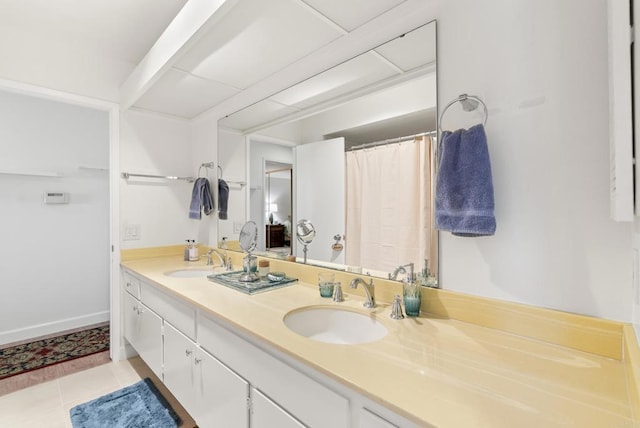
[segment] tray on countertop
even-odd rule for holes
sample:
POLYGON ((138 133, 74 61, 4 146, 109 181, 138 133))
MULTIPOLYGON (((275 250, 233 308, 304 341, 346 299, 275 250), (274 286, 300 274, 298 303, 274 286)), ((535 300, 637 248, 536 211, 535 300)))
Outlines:
POLYGON ((275 289, 290 285, 299 279, 285 276, 282 279, 275 281, 270 280, 265 277, 259 277, 258 280, 250 282, 245 282, 238 280, 244 272, 242 271, 234 271, 208 275, 207 278, 211 281, 234 289, 250 295, 275 289))

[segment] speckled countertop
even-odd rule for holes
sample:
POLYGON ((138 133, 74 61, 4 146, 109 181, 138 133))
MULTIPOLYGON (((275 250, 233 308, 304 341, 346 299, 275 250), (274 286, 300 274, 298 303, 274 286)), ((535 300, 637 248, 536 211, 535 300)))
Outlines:
POLYGON ((179 297, 259 339, 417 423, 425 423, 444 428, 477 427, 633 427, 623 362, 557 346, 458 321, 424 317, 390 320, 390 303, 380 303, 373 311, 362 308, 363 298, 345 292, 346 302, 338 303, 320 297, 315 285, 302 283, 250 296, 210 281, 205 278, 174 278, 166 276, 165 272, 186 267, 203 267, 203 263, 187 263, 175 256, 123 261, 122 266, 153 282, 171 294, 179 297), (387 327, 389 333, 380 341, 355 345, 340 345, 318 342, 295 334, 284 325, 283 318, 289 311, 316 305, 334 305, 369 314, 387 327))

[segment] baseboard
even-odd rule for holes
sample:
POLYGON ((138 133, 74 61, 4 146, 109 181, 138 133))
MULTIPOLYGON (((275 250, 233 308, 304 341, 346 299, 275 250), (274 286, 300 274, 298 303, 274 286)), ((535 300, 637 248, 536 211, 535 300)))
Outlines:
POLYGON ((55 321, 8 331, 0 332, 0 346, 6 344, 22 341, 49 335, 64 331, 109 321, 110 317, 109 311, 97 312, 99 313, 88 314, 77 317, 60 320, 55 321))
POLYGON ((121 351, 120 355, 125 357, 123 358, 125 359, 129 359, 138 356, 138 354, 135 350, 130 344, 126 343, 122 348, 121 346, 121 351))

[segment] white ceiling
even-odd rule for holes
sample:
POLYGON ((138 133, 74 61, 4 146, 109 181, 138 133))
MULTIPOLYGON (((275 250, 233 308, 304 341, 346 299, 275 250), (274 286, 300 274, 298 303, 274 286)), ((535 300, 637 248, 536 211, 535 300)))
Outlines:
MULTIPOLYGON (((239 95, 256 88, 274 76, 343 39, 358 40, 360 29, 367 27, 367 38, 375 38, 389 20, 411 20, 410 15, 421 2, 415 0, 97 0, 0 0, 0 35, 16 40, 10 44, 0 44, 0 55, 6 62, 0 65, 0 77, 120 102, 125 108, 132 107, 192 119, 239 95), (152 62, 154 53, 175 50, 158 64, 152 62), (133 90, 126 86, 133 79, 133 90)), ((420 60, 412 53, 389 54, 381 51, 337 68, 321 80, 307 80, 306 87, 283 93, 271 100, 272 106, 261 112, 267 119, 298 110, 414 66, 420 60)))
MULTIPOLYGON (((206 33, 198 35, 198 41, 180 53, 179 58, 133 103, 134 107, 152 110, 189 119, 196 117, 229 98, 259 83, 272 75, 345 35, 403 2, 404 0, 331 1, 307 0, 239 0, 206 33), (185 90, 171 90, 178 87, 185 90)), ((352 74, 355 79, 366 79, 368 74, 381 73, 364 63, 359 68, 360 74, 352 74)), ((285 110, 292 105, 285 101, 283 106, 274 105, 262 113, 268 115, 270 110, 285 110)))
POLYGON ((44 40, 52 38, 63 40, 72 45, 78 45, 99 52, 103 55, 136 64, 140 61, 188 0, 29 0, 0 0, 0 28, 15 28, 39 37, 44 40))

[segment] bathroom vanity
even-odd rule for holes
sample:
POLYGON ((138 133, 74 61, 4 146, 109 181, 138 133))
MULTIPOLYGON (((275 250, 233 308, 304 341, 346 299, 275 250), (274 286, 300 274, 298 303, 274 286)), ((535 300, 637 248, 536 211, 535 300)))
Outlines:
POLYGON ((389 317, 391 309, 380 288, 378 308, 363 309, 361 295, 347 294, 345 302, 337 303, 320 297, 316 285, 303 281, 311 267, 292 263, 286 274, 304 279, 292 285, 250 296, 208 280, 205 275, 179 279, 165 274, 176 269, 203 269, 174 255, 123 261, 124 337, 202 427, 222 424, 226 427, 394 427, 448 427, 579 426, 584 427, 633 426, 624 362, 463 322, 426 316, 393 320, 389 317), (385 326, 388 332, 382 339, 363 344, 332 344, 309 339, 291 331, 283 321, 286 315, 301 308, 329 306, 364 314, 385 326))

